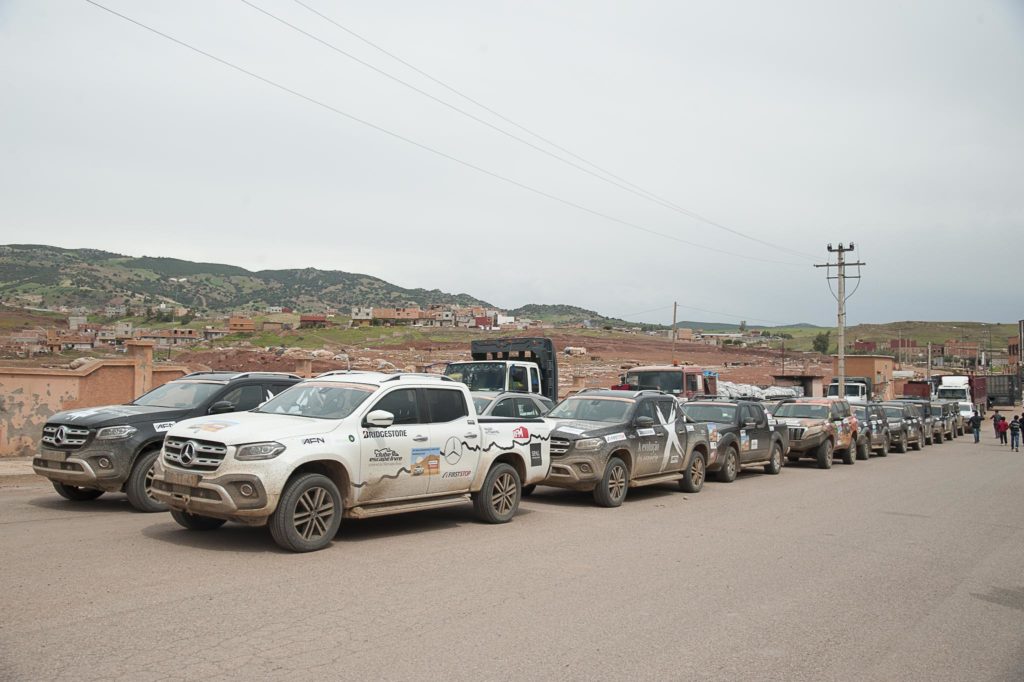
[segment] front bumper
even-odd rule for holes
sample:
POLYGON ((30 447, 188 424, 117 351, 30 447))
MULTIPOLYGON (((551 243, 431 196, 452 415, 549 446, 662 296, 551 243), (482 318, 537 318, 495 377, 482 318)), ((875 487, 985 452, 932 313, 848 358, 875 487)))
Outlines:
POLYGON ((67 451, 43 448, 33 459, 32 467, 35 473, 52 481, 75 486, 99 489, 109 492, 121 491, 130 472, 135 446, 131 441, 97 441, 82 449, 67 451))
POLYGON ((263 525, 276 507, 277 497, 271 498, 259 476, 241 473, 206 474, 170 466, 159 459, 154 474, 151 492, 153 497, 171 508, 194 514, 234 521, 250 525, 263 525))
POLYGON ((584 491, 592 490, 603 475, 608 455, 585 455, 577 454, 560 457, 552 457, 550 470, 542 485, 584 491))
POLYGON ((821 432, 809 435, 805 434, 804 438, 790 440, 790 453, 804 453, 817 448, 827 439, 827 433, 823 431, 821 432))

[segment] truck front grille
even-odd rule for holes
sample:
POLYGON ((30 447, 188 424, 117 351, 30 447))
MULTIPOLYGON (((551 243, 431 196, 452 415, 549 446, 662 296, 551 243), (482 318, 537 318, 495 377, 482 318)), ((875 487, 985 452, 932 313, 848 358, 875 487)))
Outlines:
POLYGON ((570 449, 570 442, 568 439, 555 437, 550 437, 550 451, 552 455, 563 455, 570 449))
POLYGON ((797 440, 801 440, 803 436, 806 429, 803 427, 789 427, 789 439, 792 441, 797 440))
POLYGON ((63 450, 75 450, 80 449, 88 442, 90 433, 89 429, 85 428, 56 424, 47 424, 43 429, 43 434, 41 440, 45 447, 63 450))
POLYGON ((181 467, 197 471, 215 471, 226 456, 227 448, 224 444, 211 441, 191 439, 173 438, 166 438, 164 444, 164 458, 165 462, 181 467))

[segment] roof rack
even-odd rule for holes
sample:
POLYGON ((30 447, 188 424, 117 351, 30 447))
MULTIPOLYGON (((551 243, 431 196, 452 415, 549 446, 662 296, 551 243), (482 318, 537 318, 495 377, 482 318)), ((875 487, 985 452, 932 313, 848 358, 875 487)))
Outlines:
POLYGON ((303 378, 295 373, 281 372, 259 371, 238 372, 233 370, 211 370, 209 371, 199 371, 190 373, 180 378, 216 375, 229 375, 234 379, 245 378, 253 376, 274 376, 301 379, 303 378))
POLYGON ((454 380, 447 376, 438 374, 428 373, 405 372, 391 375, 387 378, 381 381, 384 382, 396 381, 405 378, 415 378, 419 379, 426 378, 430 378, 442 381, 453 382, 454 384, 454 380))

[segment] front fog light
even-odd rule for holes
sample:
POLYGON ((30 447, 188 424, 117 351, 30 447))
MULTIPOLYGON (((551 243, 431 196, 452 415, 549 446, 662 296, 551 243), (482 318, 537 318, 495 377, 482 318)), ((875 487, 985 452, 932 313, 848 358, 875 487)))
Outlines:
POLYGON ((255 495, 255 489, 250 483, 244 483, 239 486, 239 491, 242 496, 247 497, 251 497, 255 495))
POLYGON ((592 470, 591 466, 587 463, 580 463, 579 466, 580 470, 584 473, 588 474, 592 472, 592 470))
POLYGON ((97 461, 99 467, 105 469, 111 468, 111 462, 109 458, 105 457, 100 457, 97 461))

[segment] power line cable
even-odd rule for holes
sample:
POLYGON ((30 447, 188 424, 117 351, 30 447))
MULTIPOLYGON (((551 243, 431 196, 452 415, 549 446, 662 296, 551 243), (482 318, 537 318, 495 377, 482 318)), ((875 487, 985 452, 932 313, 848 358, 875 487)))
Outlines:
POLYGON ((600 174, 551 152, 482 119, 358 58, 334 45, 255 5, 248 0, 239 0, 252 8, 366 67, 490 128, 559 161, 630 193, 703 223, 787 254, 810 258, 815 256, 752 236, 705 217, 639 186, 576 154, 564 147, 512 120, 387 50, 305 3, 300 0, 292 0, 308 11, 428 79, 496 117, 575 159, 597 170, 600 174))
POLYGON ((618 218, 567 199, 558 196, 464 160, 390 130, 340 109, 210 53, 92 0, 84 1, 119 18, 261 82, 379 132, 468 168, 551 200, 617 224, 708 251, 754 261, 780 265, 803 266, 797 263, 760 258, 704 245, 618 218))

